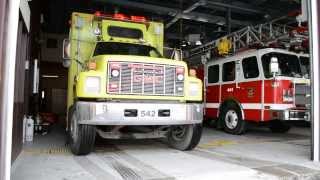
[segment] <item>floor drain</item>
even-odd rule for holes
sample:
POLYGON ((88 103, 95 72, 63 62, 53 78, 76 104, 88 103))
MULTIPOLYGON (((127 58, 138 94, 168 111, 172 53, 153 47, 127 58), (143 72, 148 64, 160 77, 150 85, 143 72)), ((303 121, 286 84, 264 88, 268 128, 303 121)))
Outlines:
POLYGON ((70 154, 71 152, 69 148, 67 147, 54 147, 56 148, 40 149, 28 149, 22 150, 26 153, 31 154, 70 154))

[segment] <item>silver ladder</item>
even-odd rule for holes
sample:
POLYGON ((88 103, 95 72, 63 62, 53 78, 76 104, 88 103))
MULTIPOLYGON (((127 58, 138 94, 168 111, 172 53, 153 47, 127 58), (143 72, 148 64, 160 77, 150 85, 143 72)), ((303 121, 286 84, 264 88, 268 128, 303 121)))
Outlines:
POLYGON ((282 20, 286 20, 284 19, 288 17, 283 17, 263 24, 259 24, 254 26, 248 26, 230 34, 205 44, 199 47, 194 48, 189 51, 189 56, 190 58, 197 55, 203 55, 213 49, 217 47, 221 39, 227 38, 231 41, 232 45, 231 54, 235 53, 242 49, 250 48, 250 46, 255 45, 259 45, 263 47, 266 47, 272 43, 281 41, 286 46, 289 48, 291 43, 300 43, 304 40, 308 38, 308 34, 295 34, 294 36, 290 36, 290 32, 291 32, 296 28, 286 25, 288 24, 284 24, 278 23, 282 20))

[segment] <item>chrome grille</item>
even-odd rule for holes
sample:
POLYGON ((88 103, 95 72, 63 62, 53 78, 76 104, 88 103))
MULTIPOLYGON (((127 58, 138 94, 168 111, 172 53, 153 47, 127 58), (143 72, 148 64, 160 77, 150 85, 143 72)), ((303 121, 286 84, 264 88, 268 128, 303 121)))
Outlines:
POLYGON ((154 95, 177 96, 184 96, 184 80, 180 81, 177 79, 176 72, 176 68, 180 66, 167 65, 146 63, 137 63, 119 62, 115 62, 111 61, 113 62, 109 62, 108 76, 108 81, 107 92, 114 94, 126 94, 149 95, 154 95), (111 67, 116 63, 118 68, 119 65, 120 75, 117 77, 112 77, 111 72, 111 67))
POLYGON ((306 84, 295 84, 295 104, 298 105, 306 105, 311 103, 310 98, 311 97, 310 94, 311 93, 310 90, 310 86, 309 86, 306 84))

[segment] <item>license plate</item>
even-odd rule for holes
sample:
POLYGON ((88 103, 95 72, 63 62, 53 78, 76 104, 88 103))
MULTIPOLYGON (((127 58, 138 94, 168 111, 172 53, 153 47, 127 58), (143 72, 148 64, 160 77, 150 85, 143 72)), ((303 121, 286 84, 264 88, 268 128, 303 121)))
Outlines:
POLYGON ((154 110, 141 110, 140 113, 140 117, 155 117, 156 113, 156 111, 154 110))

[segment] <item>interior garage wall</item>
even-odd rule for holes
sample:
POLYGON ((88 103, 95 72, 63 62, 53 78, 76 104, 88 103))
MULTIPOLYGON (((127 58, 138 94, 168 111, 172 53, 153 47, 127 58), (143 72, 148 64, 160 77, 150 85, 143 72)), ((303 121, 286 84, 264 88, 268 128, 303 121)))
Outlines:
POLYGON ((40 94, 43 90, 45 92, 44 97, 41 101, 40 110, 42 112, 52 112, 59 115, 65 115, 66 113, 66 101, 67 83, 68 69, 63 67, 61 63, 52 62, 40 61, 40 94), (49 75, 50 76, 57 76, 55 77, 45 77, 49 75))
POLYGON ((29 83, 25 81, 25 76, 26 72, 25 71, 26 61, 29 55, 28 50, 29 41, 28 34, 25 28, 25 26, 22 20, 20 20, 18 29, 18 33, 17 42, 19 42, 17 45, 16 57, 15 76, 15 80, 14 103, 13 115, 12 148, 12 160, 15 160, 21 151, 22 147, 23 127, 23 118, 25 114, 25 102, 24 104, 25 98, 25 85, 29 83))

